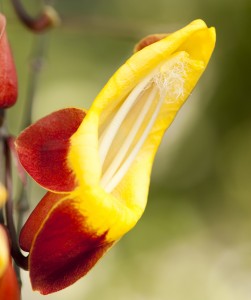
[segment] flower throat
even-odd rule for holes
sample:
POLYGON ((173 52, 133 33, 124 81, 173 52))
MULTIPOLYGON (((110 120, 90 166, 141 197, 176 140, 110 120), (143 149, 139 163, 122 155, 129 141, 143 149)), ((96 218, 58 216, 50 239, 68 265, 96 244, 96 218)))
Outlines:
POLYGON ((112 192, 123 178, 139 152, 150 133, 159 114, 164 104, 178 101, 184 94, 184 84, 186 76, 186 70, 189 59, 187 52, 179 52, 168 59, 168 61, 158 66, 155 70, 145 77, 137 84, 123 101, 109 115, 105 125, 99 133, 99 151, 102 168, 101 185, 108 192, 112 192))

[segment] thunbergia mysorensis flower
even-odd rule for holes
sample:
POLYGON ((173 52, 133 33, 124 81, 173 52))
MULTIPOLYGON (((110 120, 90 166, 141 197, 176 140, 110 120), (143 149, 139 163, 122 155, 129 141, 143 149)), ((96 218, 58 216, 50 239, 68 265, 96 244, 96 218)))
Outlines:
POLYGON ((12 56, 10 48, 8 42, 6 32, 6 20, 4 15, 0 14, 0 108, 7 108, 15 104, 17 97, 17 79, 15 67, 12 56))
POLYGON ((29 253, 29 266, 31 282, 34 289, 46 294, 65 288, 87 273, 97 261, 108 249, 137 223, 146 206, 152 165, 155 154, 165 131, 192 90, 206 67, 212 53, 215 42, 215 28, 208 28, 202 20, 196 20, 184 28, 150 44, 137 52, 115 73, 94 101, 89 111, 73 108, 63 109, 41 119, 21 133, 16 142, 16 147, 20 160, 24 167, 37 182, 49 191, 40 202, 27 221, 20 234, 20 246, 29 253))

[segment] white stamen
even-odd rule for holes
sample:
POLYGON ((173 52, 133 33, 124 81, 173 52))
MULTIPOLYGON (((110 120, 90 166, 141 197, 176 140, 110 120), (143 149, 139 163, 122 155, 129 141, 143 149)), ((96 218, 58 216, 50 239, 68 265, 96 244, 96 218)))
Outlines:
POLYGON ((132 91, 122 105, 117 113, 114 117, 110 124, 105 130, 103 134, 100 138, 99 144, 100 158, 100 159, 102 166, 104 162, 110 147, 115 136, 123 121, 131 108, 137 99, 137 98, 147 85, 153 76, 153 72, 143 79, 132 91))
POLYGON ((184 94, 184 78, 186 75, 184 62, 179 62, 174 65, 167 67, 167 72, 165 69, 165 64, 162 68, 162 72, 157 73, 154 77, 153 79, 159 89, 161 93, 164 93, 169 95, 169 102, 173 102, 174 101, 184 94))
POLYGON ((103 175, 101 180, 101 184, 102 186, 106 186, 109 181, 113 176, 116 171, 122 162, 134 139, 146 116, 146 115, 150 108, 152 104, 152 102, 156 96, 158 92, 158 91, 157 87, 153 88, 145 104, 132 129, 129 133, 119 150, 109 167, 103 175))
POLYGON ((129 168, 134 159, 145 141, 157 117, 162 104, 165 97, 165 95, 163 95, 160 99, 150 120, 142 135, 130 154, 129 155, 126 160, 121 166, 117 172, 105 187, 105 189, 108 193, 112 191, 117 185, 121 180, 129 168))

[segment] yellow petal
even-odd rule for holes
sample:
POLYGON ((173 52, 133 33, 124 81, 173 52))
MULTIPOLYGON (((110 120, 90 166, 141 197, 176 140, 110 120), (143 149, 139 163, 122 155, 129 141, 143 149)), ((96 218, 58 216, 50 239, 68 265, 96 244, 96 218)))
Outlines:
POLYGON ((5 188, 1 183, 0 185, 0 207, 2 207, 6 201, 7 197, 7 193, 5 188))
POLYGON ((0 278, 4 273, 6 269, 9 262, 9 254, 8 239, 5 231, 3 227, 1 225, 0 227, 0 278))
POLYGON ((71 138, 71 144, 68 159, 68 163, 75 172, 80 184, 79 189, 75 191, 83 200, 78 208, 87 217, 89 225, 99 233, 108 232, 107 237, 111 240, 117 239, 134 226, 142 214, 146 205, 152 165, 154 157, 165 131, 170 125, 179 109, 190 94, 204 70, 214 49, 215 39, 215 33, 214 28, 208 28, 202 20, 196 20, 180 30, 150 45, 135 53, 111 78, 97 97, 79 128, 71 138))

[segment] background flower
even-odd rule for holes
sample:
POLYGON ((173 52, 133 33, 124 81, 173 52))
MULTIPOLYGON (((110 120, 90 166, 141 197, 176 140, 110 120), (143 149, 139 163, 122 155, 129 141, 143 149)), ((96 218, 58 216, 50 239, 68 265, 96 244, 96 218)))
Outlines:
POLYGON ((0 71, 0 108, 7 108, 15 104, 17 97, 17 77, 15 67, 12 56, 6 33, 6 19, 4 15, 0 13, 0 71))
POLYGON ((0 227, 0 298, 2 299, 15 300, 20 300, 20 289, 17 280, 15 272, 12 265, 12 261, 10 255, 10 251, 8 243, 9 243, 7 235, 2 225, 0 227))
POLYGON ((5 188, 0 182, 0 207, 2 207, 6 201, 7 195, 7 193, 5 188))

